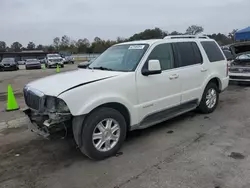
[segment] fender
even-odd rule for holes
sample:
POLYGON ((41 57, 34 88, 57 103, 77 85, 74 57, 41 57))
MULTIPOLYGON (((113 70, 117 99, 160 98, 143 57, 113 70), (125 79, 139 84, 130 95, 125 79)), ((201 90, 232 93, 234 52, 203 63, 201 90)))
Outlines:
POLYGON ((106 97, 102 95, 102 96, 92 98, 91 100, 85 101, 87 102, 83 104, 81 108, 76 110, 77 111, 71 111, 72 115, 75 116, 85 115, 89 113, 93 110, 102 105, 109 103, 118 103, 126 107, 128 111, 130 116, 131 124, 132 124, 135 122, 137 122, 138 114, 137 108, 124 98, 120 96, 111 95, 107 96, 106 97))

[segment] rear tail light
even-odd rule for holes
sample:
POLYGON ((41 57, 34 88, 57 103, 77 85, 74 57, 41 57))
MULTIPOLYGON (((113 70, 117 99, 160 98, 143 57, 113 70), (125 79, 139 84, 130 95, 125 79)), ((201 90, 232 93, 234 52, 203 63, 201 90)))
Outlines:
POLYGON ((226 72, 226 76, 230 75, 229 74, 229 71, 230 67, 229 63, 227 63, 226 72))

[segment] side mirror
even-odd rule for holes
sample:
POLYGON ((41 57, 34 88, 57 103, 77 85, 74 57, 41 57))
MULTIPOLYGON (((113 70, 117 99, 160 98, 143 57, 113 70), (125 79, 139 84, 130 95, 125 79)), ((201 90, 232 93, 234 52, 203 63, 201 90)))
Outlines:
POLYGON ((161 74, 162 70, 161 71, 161 66, 159 60, 149 60, 148 63, 148 69, 143 69, 142 72, 143 75, 146 76, 157 74, 161 74))

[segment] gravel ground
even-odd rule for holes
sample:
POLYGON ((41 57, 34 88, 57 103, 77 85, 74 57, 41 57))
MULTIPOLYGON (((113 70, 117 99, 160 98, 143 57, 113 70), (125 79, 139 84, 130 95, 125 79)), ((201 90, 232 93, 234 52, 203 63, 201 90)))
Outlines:
POLYGON ((250 116, 249 111, 250 103, 249 99, 250 95, 250 88, 247 86, 240 86, 232 85, 221 95, 219 107, 214 113, 207 115, 202 115, 196 112, 191 112, 174 119, 144 130, 136 131, 130 133, 121 151, 114 157, 98 162, 90 160, 81 154, 75 145, 73 140, 69 135, 67 138, 58 140, 46 140, 37 136, 29 131, 24 127, 8 129, 0 133, 0 188, 14 188, 18 187, 29 188, 125 188, 209 188, 250 188, 250 165, 249 161, 250 149, 250 116))

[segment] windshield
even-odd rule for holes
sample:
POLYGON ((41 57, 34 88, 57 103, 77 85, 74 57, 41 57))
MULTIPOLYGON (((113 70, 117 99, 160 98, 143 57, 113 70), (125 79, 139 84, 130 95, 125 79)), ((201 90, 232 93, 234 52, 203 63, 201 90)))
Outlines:
POLYGON ((28 59, 27 61, 26 59, 26 64, 33 63, 38 63, 40 61, 36 59, 28 59))
POLYGON ((26 62, 30 62, 39 61, 37 59, 27 59, 26 62))
POLYGON ((94 69, 108 70, 117 71, 122 71, 126 72, 135 70, 139 62, 144 54, 148 48, 149 44, 128 44, 126 45, 119 45, 111 47, 108 49, 96 59, 89 65, 89 68, 94 69))
POLYGON ((48 54, 48 56, 47 54, 48 58, 61 58, 61 56, 57 54, 48 54))
POLYGON ((13 58, 4 58, 3 57, 2 62, 14 62, 16 60, 13 58))

